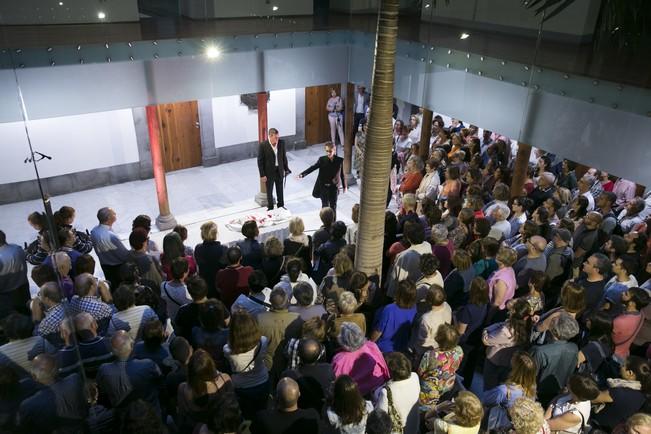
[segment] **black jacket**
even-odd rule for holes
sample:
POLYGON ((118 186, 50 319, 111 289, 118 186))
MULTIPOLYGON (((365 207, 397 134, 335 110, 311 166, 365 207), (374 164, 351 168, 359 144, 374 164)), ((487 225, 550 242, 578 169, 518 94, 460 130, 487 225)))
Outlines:
POLYGON ((311 166, 301 173, 301 177, 304 177, 315 170, 319 170, 312 194, 316 198, 320 198, 322 189, 334 185, 340 186, 345 186, 345 178, 343 170, 343 158, 335 155, 332 161, 326 156, 320 157, 315 164, 311 166))
MULTIPOLYGON (((275 166, 275 155, 270 142, 267 140, 260 144, 258 155, 258 165, 260 177, 273 177, 276 175, 275 166)), ((277 145, 278 163, 279 173, 281 177, 290 172, 288 165, 284 140, 279 140, 277 145)))

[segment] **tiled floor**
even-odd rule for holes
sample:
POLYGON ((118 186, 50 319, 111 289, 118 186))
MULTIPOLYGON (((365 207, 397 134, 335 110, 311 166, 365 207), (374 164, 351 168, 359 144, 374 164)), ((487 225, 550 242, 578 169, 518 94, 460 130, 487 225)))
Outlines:
MULTIPOLYGON (((167 182, 170 207, 179 224, 187 226, 189 230, 189 246, 201 241, 198 228, 204 221, 230 219, 240 214, 264 210, 253 201, 259 189, 259 182, 256 159, 248 159, 207 168, 199 167, 167 173, 167 182)), ((51 200, 53 211, 64 205, 71 206, 77 210, 75 225, 78 229, 90 229, 97 224, 96 213, 100 207, 109 206, 116 210, 118 217, 113 229, 125 240, 130 232, 132 219, 139 214, 147 214, 154 219, 158 214, 154 181, 151 179, 126 183, 53 197, 51 200)), ((293 177, 314 162, 322 153, 322 146, 313 146, 306 149, 288 153, 289 165, 293 173, 287 178, 285 190, 286 206, 294 215, 307 215, 306 230, 318 229, 318 213, 320 201, 310 196, 317 173, 310 174, 306 179, 298 180, 293 177)), ((43 209, 40 199, 0 206, 0 228, 5 231, 10 242, 21 244, 33 240, 36 235, 25 219, 30 212, 43 209)), ((349 192, 340 196, 339 218, 349 222, 351 206, 360 199, 358 186, 352 186, 349 192)), ((227 242, 233 238, 226 228, 220 226, 221 238, 227 242)), ((157 241, 165 235, 153 230, 152 235, 157 241)))
MULTIPOLYGON (((170 207, 178 223, 187 226, 189 235, 186 244, 192 246, 200 242, 200 225, 210 219, 218 223, 220 241, 226 243, 241 239, 241 233, 231 231, 224 226, 227 222, 241 215, 265 211, 254 202, 254 198, 259 189, 257 163, 255 158, 206 168, 200 167, 168 173, 167 180, 170 207)), ((53 197, 51 201, 53 211, 64 205, 72 206, 77 211, 75 225, 79 230, 90 229, 97 224, 96 213, 99 208, 109 206, 115 209, 118 219, 113 228, 125 241, 129 235, 133 218, 140 214, 146 214, 155 219, 158 213, 154 181, 151 179, 126 183, 53 197)), ((303 217, 307 231, 312 232, 320 226, 318 212, 321 206, 320 201, 310 196, 317 173, 310 174, 306 179, 298 180, 293 177, 312 164, 322 153, 322 146, 316 145, 304 150, 288 153, 289 166, 293 173, 287 180, 285 190, 286 206, 293 214, 303 217)), ((34 240, 36 235, 26 220, 29 213, 36 210, 42 211, 42 202, 37 200, 0 206, 0 228, 5 232, 10 243, 22 244, 34 240)), ((352 205, 359 201, 359 186, 355 185, 346 194, 340 195, 338 203, 338 218, 349 223, 352 205)), ((151 236, 161 247, 165 233, 153 229, 151 236)))

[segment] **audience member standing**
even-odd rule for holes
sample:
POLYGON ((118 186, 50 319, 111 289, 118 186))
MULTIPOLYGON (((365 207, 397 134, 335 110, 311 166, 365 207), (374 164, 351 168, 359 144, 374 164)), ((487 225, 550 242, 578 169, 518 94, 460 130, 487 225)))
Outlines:
POLYGON ((117 219, 116 213, 112 208, 104 207, 97 212, 97 217, 99 224, 91 230, 91 239, 105 276, 110 283, 113 290, 117 288, 120 283, 119 271, 121 265, 127 261, 128 255, 128 251, 121 241, 119 237, 113 232, 112 227, 117 219))

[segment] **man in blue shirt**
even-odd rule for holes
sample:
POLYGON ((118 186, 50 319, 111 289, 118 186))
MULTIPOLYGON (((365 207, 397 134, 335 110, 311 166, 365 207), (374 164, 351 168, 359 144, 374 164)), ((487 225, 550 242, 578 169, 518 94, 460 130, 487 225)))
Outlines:
POLYGON ((106 279, 110 282, 113 290, 119 285, 120 281, 119 270, 121 265, 128 260, 129 251, 123 244, 117 235, 112 230, 112 226, 117 219, 115 211, 107 207, 103 207, 97 213, 99 224, 91 230, 91 239, 99 260, 106 279))
POLYGON ((112 408, 119 408, 137 399, 142 399, 153 406, 157 413, 161 413, 159 398, 159 389, 162 385, 163 378, 160 370, 154 362, 148 359, 142 360, 129 359, 132 352, 134 343, 130 336, 125 331, 117 331, 111 340, 112 349, 117 361, 103 364, 99 368, 96 378, 99 394, 99 401, 112 408))
POLYGON ((27 302, 30 298, 29 285, 27 277, 27 270, 25 253, 21 247, 17 245, 7 243, 5 233, 0 230, 0 319, 4 319, 8 315, 14 311, 26 314, 29 313, 26 306, 27 302))

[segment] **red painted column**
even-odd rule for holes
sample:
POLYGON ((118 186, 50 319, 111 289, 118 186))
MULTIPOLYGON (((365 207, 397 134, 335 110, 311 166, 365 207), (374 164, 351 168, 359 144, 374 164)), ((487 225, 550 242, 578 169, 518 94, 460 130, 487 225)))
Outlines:
POLYGON ((159 215, 156 219, 157 226, 160 230, 171 229, 177 224, 175 219, 170 210, 167 188, 161 143, 160 125, 157 113, 157 106, 153 105, 147 105, 146 110, 150 149, 157 197, 159 208, 159 215))
POLYGON ((258 117, 258 124, 259 142, 267 141, 268 127, 268 119, 267 100, 268 96, 267 92, 258 92, 257 95, 258 117))
MULTIPOLYGON (((260 143, 267 140, 268 130, 268 117, 267 102, 268 96, 267 92, 258 92, 257 95, 258 119, 258 139, 260 143)), ((255 197, 255 202, 263 207, 267 206, 266 184, 260 180, 260 192, 255 197)))

